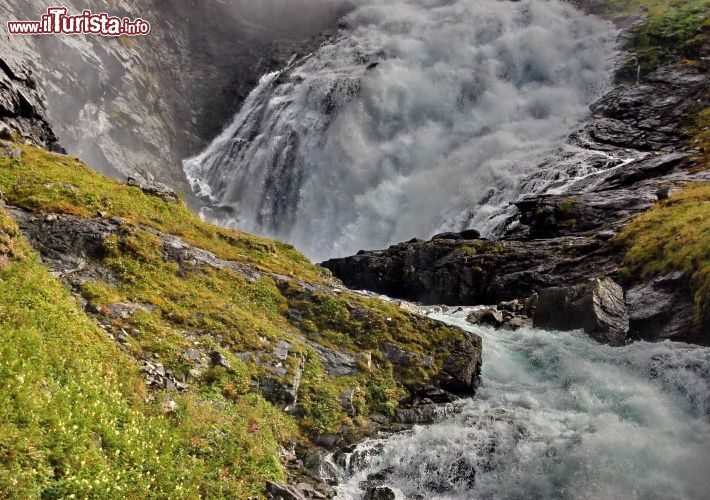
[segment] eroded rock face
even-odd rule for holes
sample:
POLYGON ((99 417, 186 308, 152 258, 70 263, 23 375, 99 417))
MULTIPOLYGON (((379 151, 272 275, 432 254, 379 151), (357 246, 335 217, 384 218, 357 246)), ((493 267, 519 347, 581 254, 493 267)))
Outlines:
POLYGON ((56 152, 64 152, 58 141, 47 120, 44 95, 38 88, 37 83, 29 66, 24 62, 2 56, 2 51, 0 51, 0 139, 7 140, 12 140, 16 134, 23 139, 56 152))
POLYGON ((546 289, 539 293, 535 313, 533 317, 533 326, 537 328, 566 331, 581 329, 598 341, 615 346, 624 345, 629 329, 629 317, 625 302, 623 289, 611 279, 593 279, 589 283, 570 287, 555 287, 546 289))
POLYGON ((473 247, 463 240, 435 240, 428 242, 403 243, 382 251, 363 252, 355 256, 327 261, 323 265, 352 288, 372 290, 390 296, 429 304, 467 305, 490 304, 527 297, 536 292, 555 285, 572 285, 580 282, 596 272, 613 271, 619 265, 619 257, 611 254, 597 254, 604 244, 594 236, 571 236, 552 240, 536 240, 526 241, 510 240, 492 241, 480 240, 473 247), (594 254, 594 262, 584 259, 594 254))
MULTIPOLYGON (((162 0, 98 2, 94 0, 68 0, 61 4, 74 14, 87 9, 132 18, 141 18, 151 23, 151 34, 130 39, 93 36, 9 36, 4 29, 0 33, 0 74, 9 66, 13 85, 22 84, 31 69, 41 90, 47 97, 49 121, 69 153, 80 157, 95 169, 116 177, 131 175, 137 169, 145 169, 177 191, 189 192, 180 160, 201 150, 230 119, 262 75, 283 66, 295 54, 305 55, 320 43, 316 36, 334 23, 343 12, 345 2, 301 2, 301 8, 276 0, 254 2, 250 0, 185 2, 166 2, 162 0), (318 4, 320 16, 309 16, 318 4)), ((4 0, 0 5, 0 24, 15 20, 37 20, 55 1, 4 0)), ((0 97, 0 108, 10 106, 20 109, 23 116, 36 107, 36 89, 21 94, 26 98, 8 101, 0 97)), ((46 136, 42 144, 53 143, 48 132, 41 127, 32 133, 46 136)), ((9 81, 0 77, 0 88, 9 81)))

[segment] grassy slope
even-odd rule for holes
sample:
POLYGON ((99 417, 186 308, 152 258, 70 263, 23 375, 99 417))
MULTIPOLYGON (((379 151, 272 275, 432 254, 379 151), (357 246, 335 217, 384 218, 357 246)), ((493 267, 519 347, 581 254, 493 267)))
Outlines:
POLYGON ((0 190, 8 203, 41 213, 65 213, 87 218, 120 216, 127 221, 119 232, 104 241, 105 255, 100 263, 118 278, 118 282, 88 281, 78 291, 111 332, 132 331, 124 350, 117 347, 38 260, 6 213, 2 212, 0 323, 3 341, 0 345, 0 496, 33 497, 61 497, 68 493, 99 498, 188 497, 202 496, 240 498, 261 493, 265 479, 284 479, 278 451, 285 443, 319 433, 337 432, 344 425, 356 434, 371 412, 392 414, 408 386, 424 383, 436 375, 443 362, 442 346, 461 337, 460 332, 405 313, 394 305, 348 293, 333 294, 327 272, 313 265, 290 246, 207 224, 189 212, 183 203, 167 202, 93 172, 77 160, 23 145, 21 161, 0 157, 0 190), (156 358, 179 375, 190 368, 180 357, 187 348, 222 352, 234 369, 208 368, 186 393, 163 393, 152 399, 137 371, 137 359, 156 358), (274 377, 267 367, 272 346, 282 339, 293 343, 286 366, 291 375, 301 364, 304 369, 299 398, 300 416, 294 419, 264 400, 252 383, 274 377), (254 284, 229 271, 163 261, 161 242, 148 228, 176 235, 195 246, 268 273, 294 278, 280 285, 268 274, 254 284), (316 352, 302 340, 371 355, 374 363, 359 375, 333 378, 326 376, 316 352), (438 352, 432 367, 395 367, 382 359, 378 346, 384 341, 396 342, 422 359, 425 354, 438 352), (128 301, 150 306, 127 319, 108 317, 108 304, 128 301), (357 416, 348 418, 341 407, 338 396, 345 389, 353 389, 357 416), (161 408, 169 398, 177 402, 177 413, 165 414, 161 408), (256 353, 246 363, 233 355, 242 352, 256 353))
MULTIPOLYGON (((669 200, 657 203, 654 207, 631 222, 617 238, 616 243, 626 246, 625 272, 630 276, 645 278, 662 275, 675 271, 685 272, 691 279, 701 326, 707 328, 710 324, 710 258, 710 183, 690 183, 679 193, 672 196, 669 200)), ((704 169, 710 168, 710 159, 707 154, 710 149, 710 110, 706 110, 699 114, 696 126, 691 130, 696 133, 693 143, 701 152, 695 158, 695 168, 704 169)))
MULTIPOLYGON (((707 40, 710 33, 710 0, 611 0, 604 3, 608 14, 641 15, 645 17, 645 22, 635 30, 630 39, 628 48, 635 57, 635 64, 643 75, 661 65, 674 59, 693 56, 699 46, 707 40)), ((633 74, 637 68, 631 68, 633 74)))
MULTIPOLYGON (((695 296, 700 327, 710 327, 710 183, 692 183, 685 186, 684 190, 667 201, 661 202, 627 226, 614 242, 626 247, 625 272, 630 277, 648 278, 676 271, 685 272, 691 279, 692 292, 695 296)), ((710 0, 615 0, 609 3, 613 11, 636 14, 643 11, 647 21, 633 33, 628 48, 636 57, 643 72, 651 71, 661 64, 682 58, 689 64, 695 64, 694 59, 698 57, 698 48, 707 41, 710 31, 710 0)), ((689 123, 688 129, 692 136, 691 146, 699 150, 693 161, 695 169, 706 169, 710 167, 710 108, 700 112, 693 123, 689 123)))
POLYGON ((4 498, 57 498, 69 496, 103 498, 188 497, 229 495, 242 496, 259 492, 262 478, 280 479, 283 473, 275 457, 279 441, 296 435, 295 425, 256 395, 219 403, 190 394, 178 398, 180 412, 173 419, 161 415, 158 402, 149 406, 142 399, 148 394, 135 366, 78 307, 67 291, 49 273, 19 234, 16 225, 4 210, 0 210, 0 252, 3 258, 0 279, 0 455, 0 495, 4 498), (259 423, 259 433, 248 433, 244 422, 251 419, 259 423), (212 448, 213 453, 198 453, 201 447, 212 448))

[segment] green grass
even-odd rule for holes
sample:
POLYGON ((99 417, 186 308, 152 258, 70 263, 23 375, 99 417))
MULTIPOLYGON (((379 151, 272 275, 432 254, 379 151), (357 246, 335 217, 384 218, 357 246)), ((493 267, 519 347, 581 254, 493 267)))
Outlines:
MULTIPOLYGON (((634 219, 614 241, 627 248, 624 271, 628 277, 643 278, 658 276, 676 271, 682 271, 691 279, 692 289, 695 298, 700 328, 710 328, 710 183, 688 183, 681 192, 666 201, 660 202, 647 212, 634 219)), ((701 112, 689 130, 694 136, 691 143, 701 151, 694 159, 694 169, 698 170, 710 168, 710 109, 701 112)))
MULTIPOLYGON (((647 20, 632 33, 627 49, 635 55, 635 64, 643 75, 665 63, 682 58, 695 58, 699 46, 706 42, 710 26, 710 0, 614 0, 606 3, 607 13, 615 15, 642 15, 647 20)), ((634 73, 636 68, 629 68, 630 72, 634 73)))
POLYGON ((95 172, 78 160, 67 156, 53 154, 34 147, 20 146, 23 152, 22 162, 15 162, 8 158, 0 158, 0 189, 7 200, 14 205, 41 212, 50 212, 71 214, 83 217, 95 217, 99 211, 181 237, 188 243, 212 252, 224 259, 253 264, 255 268, 289 276, 295 275, 316 282, 322 282, 327 276, 326 271, 316 266, 289 245, 235 231, 219 228, 203 221, 190 212, 184 203, 167 202, 157 197, 145 194, 140 189, 117 182, 95 172))
POLYGON ((61 213, 85 218, 122 217, 127 223, 103 241, 103 257, 94 263, 107 268, 117 281, 85 281, 79 291, 93 314, 86 314, 58 280, 52 277, 3 210, 0 244, 0 331, 4 337, 0 349, 0 414, 0 497, 33 498, 85 497, 102 498, 241 498, 261 495, 266 480, 284 480, 284 469, 279 458, 280 447, 294 440, 306 445, 312 436, 334 432, 353 437, 366 433, 370 413, 393 415, 401 398, 438 377, 448 347, 463 335, 460 331, 408 313, 393 304, 347 292, 335 293, 330 275, 285 244, 213 226, 191 214, 182 201, 167 202, 93 172, 76 159, 23 145, 21 161, 0 157, 0 190, 8 203, 39 213, 61 213), (191 368, 180 356, 190 347, 206 353, 218 350, 228 359, 233 369, 212 367, 190 382, 190 390, 180 393, 148 390, 138 370, 140 359, 156 359, 179 376, 191 368), (164 260, 161 240, 152 230, 177 235, 192 245, 264 272, 264 277, 253 283, 232 271, 164 260), (265 401, 260 388, 266 379, 279 379, 268 367, 274 361, 273 346, 284 339, 290 343, 286 380, 303 367, 297 418, 265 401), (328 377, 315 350, 303 340, 362 356, 361 373, 340 377, 328 377), (431 366, 395 366, 381 357, 380 344, 390 341, 413 353, 418 361, 431 354, 431 366), (109 314, 112 303, 130 303, 142 305, 130 318, 112 318, 109 314), (122 350, 97 326, 96 318, 112 333, 131 332, 122 350), (346 414, 339 400, 344 390, 353 391, 354 416, 346 414), (161 409, 168 397, 178 403, 175 414, 164 415, 161 409), (251 353, 251 358, 242 362, 238 353, 251 353))
POLYGON ((260 494, 264 479, 282 480, 283 471, 277 455, 281 443, 296 436, 296 429, 290 419, 254 394, 230 400, 210 394, 172 395, 179 407, 176 416, 164 416, 159 407, 167 395, 159 395, 155 403, 144 403, 148 393, 132 359, 117 348, 78 307, 67 291, 53 278, 19 234, 16 226, 4 210, 0 210, 0 248, 2 267, 0 274, 0 483, 0 497, 7 498, 141 498, 196 498, 200 496, 234 498, 260 494), (258 432, 249 432, 249 421, 257 422, 258 432))
POLYGON ((658 204, 646 213, 635 219, 618 237, 618 241, 629 247, 625 261, 627 274, 634 277, 647 278, 677 271, 684 271, 692 280, 699 316, 706 315, 710 309, 710 183, 695 183, 689 185, 669 200, 658 204))

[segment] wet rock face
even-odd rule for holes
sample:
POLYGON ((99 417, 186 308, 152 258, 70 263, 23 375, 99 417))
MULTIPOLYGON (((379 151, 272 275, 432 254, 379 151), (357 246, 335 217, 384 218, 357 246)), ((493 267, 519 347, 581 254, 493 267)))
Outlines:
POLYGON ((707 75, 702 71, 687 70, 682 63, 664 66, 649 75, 639 84, 626 87, 621 86, 613 90, 592 106, 594 117, 585 128, 596 141, 610 146, 629 147, 643 151, 670 151, 684 145, 688 138, 687 133, 683 130, 688 118, 695 115, 700 108, 697 99, 707 99, 707 75))
POLYGON ((619 262, 618 256, 600 255, 593 264, 583 259, 602 249, 602 242, 592 236, 585 237, 571 236, 550 241, 546 240, 518 241, 514 240, 482 241, 473 249, 465 242, 450 240, 399 244, 384 251, 363 253, 352 257, 327 261, 323 265, 352 288, 371 290, 391 296, 429 304, 467 305, 490 304, 526 297, 545 288, 561 284, 572 285, 585 280, 591 273, 615 269, 619 262))
MULTIPOLYGON (((489 305, 516 299, 525 299, 552 287, 586 287, 590 278, 613 278, 626 290, 630 327, 610 327, 611 336, 600 335, 601 340, 615 344, 622 343, 622 330, 633 338, 652 340, 671 338, 710 343, 710 334, 692 336, 692 300, 687 282, 644 282, 623 276, 619 272, 623 259, 623 250, 614 246, 614 238, 632 218, 648 209, 660 200, 672 197, 674 188, 690 181, 710 181, 710 173, 689 170, 689 160, 696 153, 688 149, 686 125, 699 110, 710 106, 710 69, 706 60, 695 66, 679 63, 662 67, 635 85, 618 85, 592 107, 592 115, 567 141, 576 147, 600 155, 608 160, 595 162, 593 153, 586 168, 592 170, 561 194, 532 196, 516 201, 509 217, 496 240, 470 240, 455 232, 438 235, 430 241, 413 240, 378 251, 361 251, 355 256, 330 260, 322 264, 351 288, 371 290, 394 297, 430 304, 469 305, 489 305), (609 165, 607 153, 629 161, 609 165)), ((560 174, 554 160, 548 160, 525 183, 535 189, 535 175, 560 174)), ((500 327, 498 310, 492 310, 473 321, 500 327)), ((613 296, 613 309, 622 309, 616 292, 613 296)), ((523 318, 515 320, 515 329, 526 324, 523 318)))
POLYGON ((687 334, 693 330, 695 315, 695 305, 692 297, 688 292, 688 278, 682 273, 673 273, 637 285, 628 290, 626 294, 626 302, 630 317, 630 336, 646 340, 665 339, 693 341, 687 334))
POLYGON ((367 488, 364 498, 366 500, 394 500, 396 497, 395 493, 388 487, 384 486, 376 486, 367 488))
POLYGON ((625 302, 623 289, 611 279, 594 279, 587 284, 569 287, 554 287, 543 290, 539 295, 533 320, 533 326, 537 328, 564 331, 582 329, 596 340, 615 346, 624 345, 629 329, 629 317, 625 302))
POLYGON ((480 338, 471 334, 466 339, 456 342, 453 347, 449 350, 449 354, 445 360, 442 372, 439 381, 440 387, 455 394, 472 395, 480 385, 482 343, 480 338))

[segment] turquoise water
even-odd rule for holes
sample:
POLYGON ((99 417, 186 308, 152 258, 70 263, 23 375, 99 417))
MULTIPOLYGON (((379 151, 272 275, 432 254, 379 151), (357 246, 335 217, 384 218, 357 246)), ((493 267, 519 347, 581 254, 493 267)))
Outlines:
POLYGON ((464 499, 710 499, 710 350, 669 342, 657 344, 639 343, 620 348, 598 345, 583 335, 528 329, 513 333, 475 327, 465 323, 465 310, 451 317, 438 313, 432 316, 482 335, 484 342, 483 386, 475 398, 465 403, 462 412, 435 425, 418 427, 409 433, 363 444, 361 449, 380 447, 378 453, 370 457, 368 466, 343 483, 339 498, 362 498, 357 484, 370 473, 392 468, 389 484, 401 498, 464 499))

